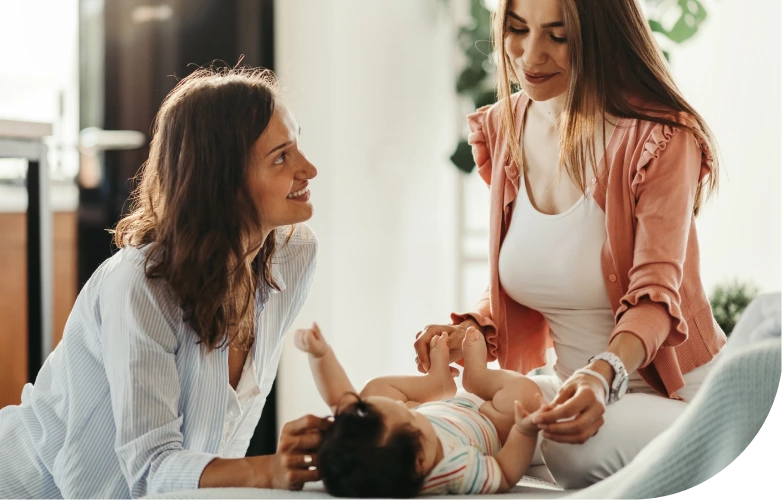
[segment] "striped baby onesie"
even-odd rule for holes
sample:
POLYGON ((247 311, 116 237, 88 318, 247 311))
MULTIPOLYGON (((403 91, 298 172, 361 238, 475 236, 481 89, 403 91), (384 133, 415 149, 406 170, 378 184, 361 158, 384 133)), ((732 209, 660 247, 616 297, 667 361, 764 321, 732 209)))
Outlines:
POLYGON ((479 412, 479 407, 471 400, 457 397, 443 401, 429 402, 415 408, 429 420, 442 444, 444 457, 427 476, 421 494, 483 494, 496 492, 500 488, 502 471, 498 462, 494 457, 501 449, 498 433, 490 420, 479 412))

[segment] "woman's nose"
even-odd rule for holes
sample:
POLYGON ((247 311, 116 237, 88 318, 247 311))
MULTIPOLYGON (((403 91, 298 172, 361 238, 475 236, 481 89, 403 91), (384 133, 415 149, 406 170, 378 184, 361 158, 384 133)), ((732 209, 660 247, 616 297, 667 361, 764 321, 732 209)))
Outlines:
POLYGON ((539 42, 532 37, 531 37, 523 43, 523 48, 522 61, 527 68, 533 68, 540 65, 546 61, 546 55, 539 42))
POLYGON ((302 155, 303 159, 303 164, 300 170, 302 176, 308 179, 314 178, 318 173, 316 168, 309 160, 305 155, 302 155))

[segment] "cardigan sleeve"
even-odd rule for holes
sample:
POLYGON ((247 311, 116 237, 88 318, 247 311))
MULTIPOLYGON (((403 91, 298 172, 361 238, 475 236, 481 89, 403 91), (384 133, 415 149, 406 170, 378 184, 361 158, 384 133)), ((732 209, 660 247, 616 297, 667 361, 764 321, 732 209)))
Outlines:
POLYGON ((489 117, 489 110, 492 105, 487 105, 480 108, 473 113, 467 116, 467 120, 469 129, 468 142, 472 149, 472 154, 477 167, 478 174, 488 186, 491 182, 492 158, 490 149, 487 138, 488 133, 486 124, 489 117))
POLYGON ((631 190, 635 200, 635 236, 633 264, 629 272, 629 285, 627 293, 621 298, 619 307, 615 313, 616 325, 611 338, 622 332, 628 332, 638 337, 644 345, 645 355, 642 368, 650 363, 661 346, 675 347, 687 339, 688 331, 681 309, 680 288, 690 228, 693 223, 693 205, 699 183, 711 166, 711 157, 704 143, 698 141, 693 133, 683 128, 656 124, 646 141, 631 182, 631 190))

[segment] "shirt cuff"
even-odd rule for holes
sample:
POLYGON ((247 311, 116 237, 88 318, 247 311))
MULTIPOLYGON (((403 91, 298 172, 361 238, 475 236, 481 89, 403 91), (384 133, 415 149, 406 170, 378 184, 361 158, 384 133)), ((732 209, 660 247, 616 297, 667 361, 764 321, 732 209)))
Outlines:
POLYGON ((201 476, 207 465, 219 455, 200 452, 181 450, 172 453, 161 462, 150 485, 150 490, 148 494, 166 493, 176 491, 198 489, 201 476))

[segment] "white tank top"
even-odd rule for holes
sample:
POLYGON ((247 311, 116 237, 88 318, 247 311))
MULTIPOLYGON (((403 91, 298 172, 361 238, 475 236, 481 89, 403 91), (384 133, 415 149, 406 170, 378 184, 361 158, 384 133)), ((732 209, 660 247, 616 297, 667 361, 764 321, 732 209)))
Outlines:
MULTIPOLYGON (((542 313, 549 325, 556 355, 555 372, 563 380, 571 375, 575 370, 586 366, 591 357, 607 349, 610 335, 615 325, 614 318, 602 273, 600 255, 606 239, 605 214, 593 199, 590 191, 566 211, 555 215, 544 214, 535 209, 528 198, 524 175, 520 175, 519 194, 513 204, 512 220, 499 254, 499 276, 502 287, 513 300, 542 313)), ((641 379, 637 372, 630 379, 641 379)))

